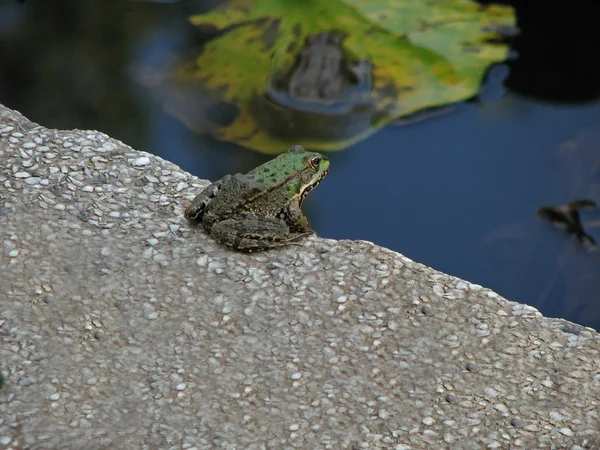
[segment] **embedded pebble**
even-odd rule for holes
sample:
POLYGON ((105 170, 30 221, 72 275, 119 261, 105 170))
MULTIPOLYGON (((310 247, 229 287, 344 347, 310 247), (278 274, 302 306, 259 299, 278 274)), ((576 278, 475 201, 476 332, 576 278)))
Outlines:
POLYGON ((94 338, 96 338, 98 340, 102 340, 105 336, 105 332, 101 330, 96 330, 94 333, 94 338))
POLYGON ((457 399, 455 395, 451 393, 449 393, 444 396, 445 400, 449 403, 456 403, 457 401, 457 399))
POLYGON ((513 417, 510 422, 513 426, 521 428, 523 425, 522 421, 518 418, 517 417, 513 417))
POLYGON ((133 165, 136 166, 146 166, 150 164, 150 158, 145 156, 141 157, 140 157, 134 160, 133 165))
POLYGON ((485 390, 485 394, 487 398, 494 398, 498 397, 499 393, 494 389, 490 387, 486 387, 485 390))
POLYGON ((29 185, 34 185, 38 184, 43 180, 39 177, 32 177, 25 179, 25 183, 29 185))
POLYGON ((59 399, 60 399, 60 394, 58 393, 54 393, 49 396, 49 398, 50 400, 55 401, 59 399))
POLYGON ((468 363, 467 363, 465 367, 467 371, 474 372, 478 371, 477 370, 477 366, 474 363, 470 362, 468 363))
POLYGON ((496 404, 492 407, 494 407, 494 409, 502 413, 508 413, 508 408, 503 404, 496 404))
POLYGON ((383 420, 385 420, 389 418, 390 416, 389 412, 387 410, 383 409, 381 409, 378 413, 378 417, 383 420))

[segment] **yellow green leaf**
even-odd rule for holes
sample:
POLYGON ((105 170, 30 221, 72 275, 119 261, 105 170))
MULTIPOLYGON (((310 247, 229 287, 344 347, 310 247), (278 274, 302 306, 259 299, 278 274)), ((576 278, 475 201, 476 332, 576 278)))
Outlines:
MULTIPOLYGON (((214 130, 216 137, 266 153, 279 153, 292 144, 299 144, 315 150, 334 150, 341 149, 369 136, 394 119, 425 109, 459 102, 475 95, 489 65, 506 60, 508 49, 506 45, 490 42, 502 27, 514 27, 515 19, 512 8, 498 5, 484 6, 470 0, 305 0, 231 0, 222 6, 205 14, 191 16, 190 21, 196 25, 211 25, 223 31, 220 35, 207 43, 194 62, 182 64, 168 73, 163 80, 176 86, 197 83, 199 89, 209 89, 237 108, 237 115, 233 121, 214 130), (273 73, 290 71, 307 37, 324 31, 338 31, 346 36, 342 43, 343 50, 349 60, 369 60, 372 64, 372 85, 363 104, 350 105, 341 112, 321 110, 296 110, 266 99, 273 73)), ((194 128, 193 124, 183 111, 171 105, 169 109, 194 128)))

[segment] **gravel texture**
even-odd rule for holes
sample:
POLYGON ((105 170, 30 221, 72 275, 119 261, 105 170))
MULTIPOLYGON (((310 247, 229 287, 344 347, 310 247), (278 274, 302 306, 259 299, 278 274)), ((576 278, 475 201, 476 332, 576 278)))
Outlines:
POLYGON ((235 449, 567 449, 597 448, 600 441, 600 335, 591 329, 561 320, 543 318, 535 308, 508 301, 489 289, 443 274, 369 242, 308 238, 300 245, 249 255, 231 252, 182 219, 183 208, 206 183, 157 157, 137 151, 97 131, 60 131, 47 129, 0 105, 0 368, 5 380, 0 395, 0 449, 35 449, 235 449))

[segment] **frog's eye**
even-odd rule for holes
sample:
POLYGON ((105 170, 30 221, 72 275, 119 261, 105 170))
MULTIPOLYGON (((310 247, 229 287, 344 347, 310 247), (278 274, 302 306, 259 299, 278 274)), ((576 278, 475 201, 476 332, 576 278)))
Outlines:
POLYGON ((313 169, 317 169, 318 168, 321 161, 321 158, 317 157, 314 157, 310 159, 310 164, 313 169))

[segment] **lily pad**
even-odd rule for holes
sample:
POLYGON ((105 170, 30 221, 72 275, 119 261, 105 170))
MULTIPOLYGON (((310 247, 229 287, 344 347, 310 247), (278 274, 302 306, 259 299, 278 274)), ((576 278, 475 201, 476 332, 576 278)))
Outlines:
MULTIPOLYGON (((164 74, 160 81, 173 87, 187 86, 218 93, 222 100, 235 106, 237 113, 231 122, 217 127, 212 132, 219 139, 231 141, 264 153, 279 153, 294 143, 316 150, 336 150, 344 148, 371 135, 391 121, 425 109, 456 103, 476 95, 485 73, 492 64, 506 60, 509 48, 496 42, 504 30, 515 26, 515 16, 511 7, 497 5, 483 6, 471 0, 382 0, 378 1, 356 0, 232 0, 217 9, 189 18, 197 26, 213 26, 223 32, 207 43, 194 61, 182 63, 164 74), (307 37, 329 31, 344 33, 342 48, 349 61, 368 60, 372 63, 371 88, 362 101, 344 110, 300 111, 274 103, 267 98, 273 75, 291 70, 307 37)), ((186 112, 191 108, 174 105, 172 99, 165 98, 169 110, 193 128, 198 128, 186 112)), ((179 96, 180 103, 186 96, 179 96)))

